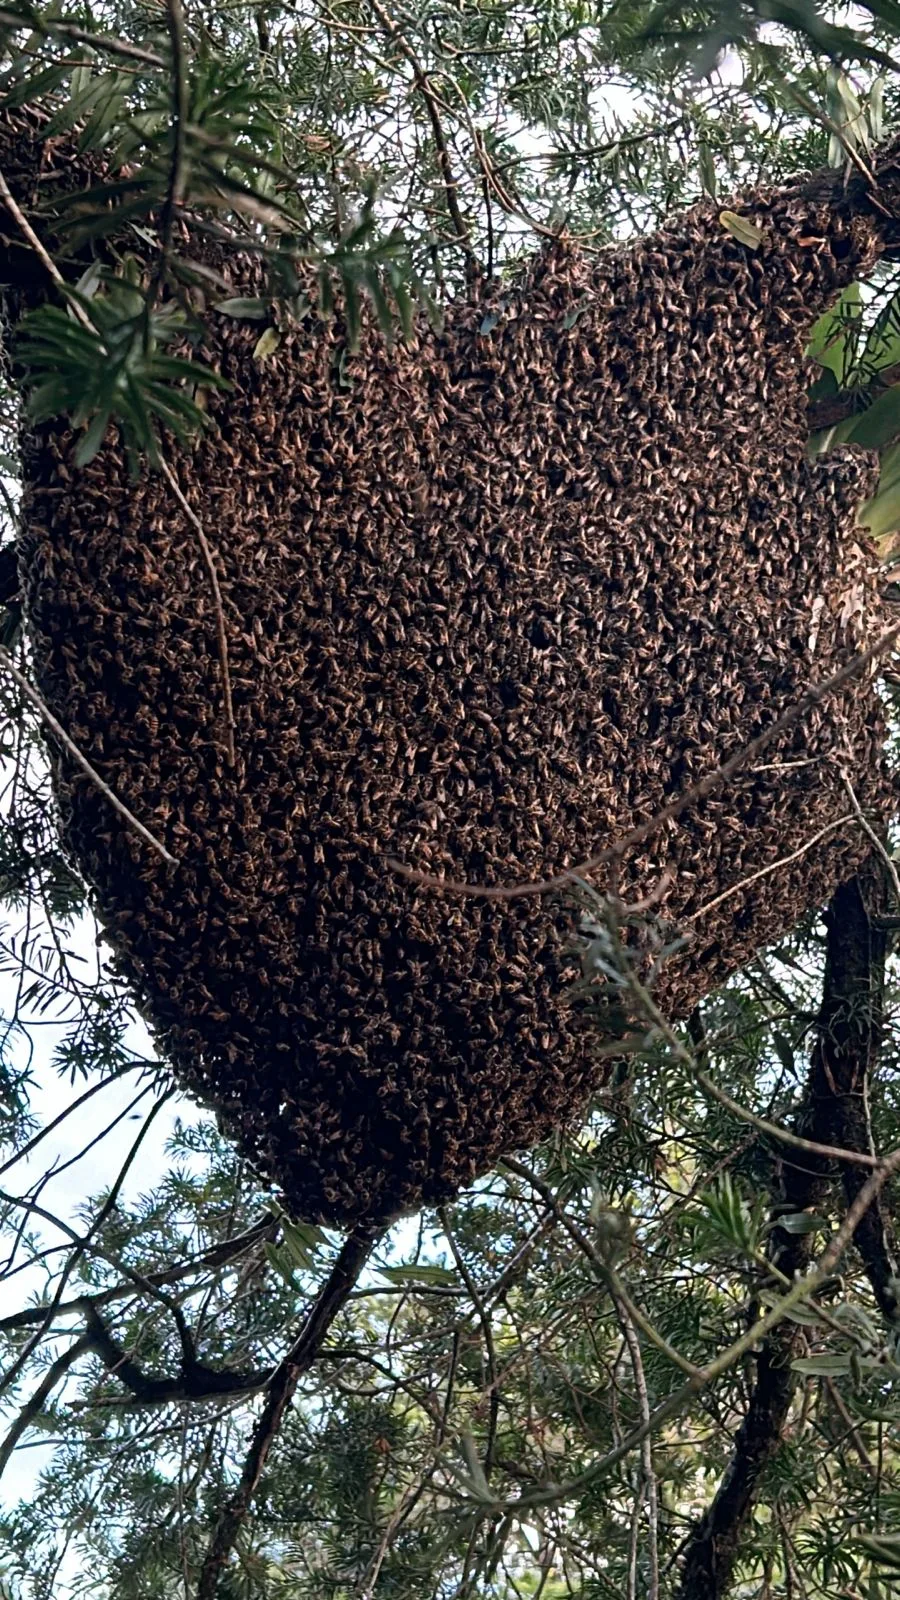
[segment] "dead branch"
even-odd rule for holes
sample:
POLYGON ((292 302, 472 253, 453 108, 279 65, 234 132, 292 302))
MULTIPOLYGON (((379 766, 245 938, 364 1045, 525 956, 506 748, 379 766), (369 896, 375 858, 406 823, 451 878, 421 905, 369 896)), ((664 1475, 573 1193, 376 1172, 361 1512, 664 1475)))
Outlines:
POLYGON ((108 802, 139 835, 147 843, 159 854, 166 863, 175 866, 177 861, 164 846, 144 825, 106 783, 49 709, 37 691, 15 664, 5 646, 0 645, 0 665, 6 671, 52 733, 69 753, 108 802))

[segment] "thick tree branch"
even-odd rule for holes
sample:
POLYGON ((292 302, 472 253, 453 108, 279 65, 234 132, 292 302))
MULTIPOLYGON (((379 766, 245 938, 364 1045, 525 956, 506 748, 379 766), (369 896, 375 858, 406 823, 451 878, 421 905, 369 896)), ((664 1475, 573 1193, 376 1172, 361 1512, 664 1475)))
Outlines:
MULTIPOLYGON (((868 1117, 868 1080, 881 1042, 885 936, 869 915, 883 910, 884 870, 876 859, 854 879, 836 890, 826 915, 826 962, 816 1040, 806 1092, 796 1118, 796 1132, 818 1143, 869 1152, 872 1148, 868 1117)), ((787 1320, 771 1331, 757 1357, 756 1376, 747 1410, 736 1437, 732 1458, 713 1501, 692 1532, 686 1548, 679 1600, 724 1600, 753 1507, 760 1476, 781 1442, 797 1383, 790 1364, 799 1352, 803 1330, 787 1320)), ((854 1228, 854 1239, 862 1254, 880 1304, 886 1309, 891 1268, 882 1195, 877 1193, 854 1228)), ((827 1199, 835 1166, 823 1156, 809 1155, 802 1168, 785 1160, 782 1172, 782 1211, 818 1210, 827 1199)), ((790 1280, 809 1268, 814 1234, 790 1235, 776 1227, 772 1233, 770 1254, 774 1268, 790 1280)), ((868 1181, 859 1166, 842 1162, 845 1191, 852 1207, 868 1181)))
POLYGON ((227 1502, 204 1558, 196 1593, 196 1600, 215 1600, 220 1577, 246 1517, 271 1449, 277 1438, 284 1415, 293 1397, 298 1381, 314 1361, 333 1322, 350 1295, 381 1230, 359 1228, 347 1238, 330 1274, 312 1305, 296 1340, 272 1376, 266 1401, 255 1426, 239 1483, 227 1502))
POLYGON ((120 1380, 142 1404, 154 1405, 250 1393, 262 1387, 273 1376, 271 1371, 238 1372, 212 1369, 196 1359, 192 1352, 183 1347, 180 1371, 176 1377, 149 1377, 114 1338, 91 1303, 87 1301, 84 1305, 86 1330, 91 1346, 111 1375, 120 1380))
MULTIPOLYGON (((889 901, 885 867, 877 858, 858 877, 835 893, 828 915, 828 962, 825 993, 820 1021, 820 1038, 816 1058, 819 1075, 812 1092, 831 1107, 835 1142, 853 1151, 873 1152, 869 1107, 870 1082, 882 1042, 886 934, 883 920, 889 901)), ((895 1285, 897 1264, 889 1195, 883 1192, 864 1214, 853 1236, 881 1313, 890 1322, 896 1322, 900 1311, 895 1285)), ((843 1186, 848 1205, 853 1203, 865 1180, 860 1169, 841 1163, 843 1186)))
POLYGON ((0 1478, 4 1472, 19 1441, 42 1410, 45 1402, 53 1391, 64 1378, 74 1363, 92 1347, 91 1335, 85 1334, 75 1341, 53 1361, 35 1391, 19 1411, 0 1446, 0 1478))

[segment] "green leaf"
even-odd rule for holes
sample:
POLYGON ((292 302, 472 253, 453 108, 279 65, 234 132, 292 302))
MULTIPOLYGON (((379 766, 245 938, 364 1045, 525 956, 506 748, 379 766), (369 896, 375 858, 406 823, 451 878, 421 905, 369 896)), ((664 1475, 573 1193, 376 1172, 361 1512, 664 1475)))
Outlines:
POLYGON ((861 505, 857 514, 857 522, 860 527, 867 529, 873 540, 900 529, 900 477, 879 490, 861 505))
POLYGON ((849 442, 871 449, 879 449, 900 437, 900 385, 895 385, 882 392, 866 410, 854 419, 854 424, 847 437, 849 442))
POLYGON ((375 309, 377 322, 382 333, 389 342, 392 340, 394 329, 394 316, 388 301, 377 266, 372 263, 365 263, 362 273, 363 282, 375 309))
POLYGON ((316 1253, 322 1238, 321 1231, 316 1225, 296 1223, 282 1214, 281 1223, 283 1238, 283 1247, 294 1266, 306 1271, 314 1269, 316 1262, 316 1253))
POLYGON ((253 359, 259 362, 263 362, 271 356, 278 348, 281 342, 281 333, 278 328, 270 326, 262 333, 253 350, 253 359))
POLYGON ((719 219, 722 226, 740 243, 750 249, 755 250, 759 248, 764 236, 764 231, 734 211, 726 209, 720 212, 719 219))
POLYGON ((414 301, 405 282, 399 275, 392 276, 392 287, 400 323, 404 338, 408 340, 412 338, 414 331, 414 301))
POLYGON ((575 326, 582 315, 588 308, 588 304, 587 299, 583 301, 566 312, 562 319, 562 327, 567 330, 575 326))
POLYGON ((883 451, 880 461, 879 494, 900 482, 900 443, 889 447, 883 451))
POLYGON ((705 140, 701 140, 698 147, 698 162, 701 185, 705 193, 713 199, 717 198, 718 184, 715 163, 710 147, 705 140))
POLYGON ((851 1364, 850 1353, 844 1354, 822 1354, 809 1357, 799 1358, 791 1362, 791 1369, 803 1375, 824 1376, 841 1376, 849 1373, 851 1364))
POLYGON ((298 1291, 299 1287, 283 1251, 267 1240, 264 1244, 264 1251, 266 1258, 273 1269, 293 1291, 298 1291))
MULTIPOLYGON (((800 1326, 819 1328, 822 1323, 821 1315, 803 1306, 795 1306, 784 1313, 785 1319, 800 1326)), ((762 1303, 770 1307, 779 1303, 780 1296, 773 1292, 765 1291, 760 1297, 762 1303)))
POLYGON ((795 1059, 793 1047, 785 1035, 777 1029, 773 1031, 772 1042, 781 1064, 788 1073, 793 1075, 795 1068, 795 1059))
POLYGON ((866 105, 866 113, 870 140, 874 144, 879 143, 884 136, 884 101, 885 75, 879 75, 873 82, 870 89, 866 105))
POLYGON ((822 1218, 812 1213, 802 1211, 780 1215, 772 1220, 771 1226, 779 1228, 791 1235, 800 1236, 814 1233, 828 1228, 827 1222, 822 1218))
POLYGON ((853 283, 844 290, 836 305, 822 315, 813 326, 807 347, 807 354, 821 366, 832 371, 841 387, 851 365, 858 341, 861 323, 862 307, 860 283, 853 283))
POLYGON ((348 348, 352 354, 358 350, 362 331, 362 315, 359 289, 351 274, 345 272, 342 275, 344 291, 344 315, 346 326, 348 348))
POLYGON ((442 1286, 456 1286, 457 1282, 456 1274, 452 1269, 436 1264, 411 1264, 399 1266, 379 1268, 380 1274, 395 1283, 421 1283, 442 1286))
POLYGON ((220 302, 213 308, 218 312, 230 317, 254 320, 261 320, 268 316, 270 311, 270 302, 259 298, 239 297, 233 297, 220 302))
POLYGON ((858 1541, 873 1561, 892 1570, 900 1572, 900 1535, 881 1534, 879 1535, 859 1535, 858 1541))
POLYGON ((75 453, 76 464, 81 467, 85 466, 96 456, 102 445, 110 420, 110 411, 102 411, 97 414, 77 445, 75 453))

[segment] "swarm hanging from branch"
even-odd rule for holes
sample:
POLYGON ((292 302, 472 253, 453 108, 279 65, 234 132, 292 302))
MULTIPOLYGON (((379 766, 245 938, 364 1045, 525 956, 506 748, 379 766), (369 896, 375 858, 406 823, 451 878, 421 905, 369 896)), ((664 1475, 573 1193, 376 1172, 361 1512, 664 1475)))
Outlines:
MULTIPOLYGON (((142 842, 65 750, 54 750, 63 834, 181 1084, 215 1106, 247 1155, 282 1188, 296 1215, 334 1222, 378 1218, 451 1195, 500 1158, 578 1114, 603 1076, 588 1035, 564 997, 573 975, 570 912, 542 896, 504 904, 443 896, 398 878, 386 857, 456 879, 500 883, 545 876, 589 856, 756 734, 882 629, 873 557, 854 529, 855 506, 873 488, 873 462, 860 454, 808 462, 803 350, 812 322, 894 240, 886 199, 898 184, 887 161, 876 201, 859 178, 818 177, 750 200, 739 209, 761 236, 752 249, 703 205, 644 242, 589 260, 563 245, 545 248, 513 286, 489 286, 393 351, 373 328, 350 356, 340 319, 286 330, 268 360, 253 356, 261 330, 206 310, 204 357, 233 387, 208 399, 212 427, 193 449, 168 452, 173 477, 212 547, 222 598, 218 609, 194 520, 163 473, 132 480, 115 434, 82 470, 66 424, 43 425, 28 438, 21 564, 37 685, 57 718, 113 791, 179 862, 173 869, 142 842), (224 616, 236 759, 227 754, 220 632, 224 616)), ((869 851, 839 769, 848 770, 859 802, 876 819, 892 806, 877 700, 869 678, 817 706, 757 763, 627 858, 618 888, 635 899, 672 874, 660 911, 694 935, 663 975, 658 998, 676 1015, 824 899, 869 851)), ((32 204, 34 155, 16 146, 0 162, 21 205, 32 204)), ((258 267, 238 260, 228 267, 236 296, 260 293, 258 267)), ((42 206, 52 192, 53 150, 44 153, 42 206)))

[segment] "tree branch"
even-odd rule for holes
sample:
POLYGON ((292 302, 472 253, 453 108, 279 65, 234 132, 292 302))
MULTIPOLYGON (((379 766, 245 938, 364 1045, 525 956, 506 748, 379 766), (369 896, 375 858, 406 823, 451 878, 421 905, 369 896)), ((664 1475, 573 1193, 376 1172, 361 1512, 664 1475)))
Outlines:
MULTIPOLYGON (((884 895, 884 874, 880 861, 874 861, 855 878, 835 891, 826 916, 827 939, 825 971, 815 1046, 805 1095, 795 1119, 796 1130, 817 1143, 872 1153, 866 1086, 881 1042, 885 935, 870 919, 867 902, 880 911, 884 895)), ((782 1440, 797 1382, 791 1366, 803 1340, 802 1328, 786 1320, 768 1334, 757 1357, 756 1375, 747 1410, 737 1434, 731 1460, 713 1500, 690 1534, 685 1554, 679 1600, 724 1600, 753 1510, 760 1477, 782 1440)), ((853 1237, 863 1256, 880 1305, 889 1298, 888 1279, 892 1276, 881 1193, 876 1192, 855 1226, 853 1237)), ((818 1210, 827 1199, 835 1166, 823 1155, 810 1155, 803 1169, 785 1160, 782 1173, 784 1211, 818 1210)), ((807 1271, 811 1259, 814 1234, 792 1235, 774 1227, 769 1254, 774 1268, 790 1281, 807 1271)), ((863 1168, 843 1162, 844 1188, 853 1209, 868 1181, 863 1168)))
POLYGON ((40 1383, 27 1402, 23 1405, 10 1427, 0 1447, 0 1476, 1 1478, 19 1441, 43 1408, 45 1401, 66 1375, 70 1367, 92 1347, 92 1340, 90 1334, 85 1334, 75 1341, 51 1364, 40 1383))
MULTIPOLYGON (((881 918, 889 902, 885 868, 880 859, 873 859, 863 873, 835 893, 828 915, 828 957, 817 1060, 819 1076, 813 1090, 825 1101, 830 1097, 835 1141, 853 1151, 873 1151, 869 1108, 870 1080, 878 1061, 883 1032, 883 1009, 886 932, 881 918)), ((880 1310, 890 1324, 898 1320, 896 1243, 892 1234, 890 1197, 882 1191, 862 1217, 853 1236, 880 1310)), ((855 1201, 865 1180, 860 1168, 841 1162, 842 1183, 848 1206, 855 1201)))
POLYGON ((149 1377, 114 1338, 89 1300, 84 1305, 86 1332, 91 1347, 100 1358, 109 1373, 121 1381, 141 1403, 153 1405, 250 1393, 262 1387, 272 1376, 272 1369, 244 1373, 211 1368, 198 1361, 184 1346, 179 1374, 174 1377, 149 1377))
POLYGON ((293 1397, 299 1379, 314 1361, 335 1318, 349 1297, 381 1231, 374 1228, 362 1228, 353 1232, 345 1242, 330 1274, 310 1308, 299 1335, 272 1376, 266 1401, 254 1429, 239 1483, 227 1502, 203 1561, 195 1600, 215 1600, 219 1579, 245 1519, 272 1447, 277 1438, 284 1415, 293 1397))
MULTIPOLYGON (((69 1316, 83 1314, 87 1304, 97 1311, 115 1301, 133 1296, 144 1286, 162 1288, 181 1281, 195 1272, 226 1265, 245 1253, 260 1241, 273 1239, 277 1231, 277 1218, 268 1214, 243 1234, 222 1242, 178 1265, 145 1275, 141 1280, 130 1279, 88 1296, 76 1296, 55 1306, 52 1313, 54 1321, 69 1316)), ((48 1306, 36 1305, 0 1319, 0 1332, 45 1322, 48 1306)))

